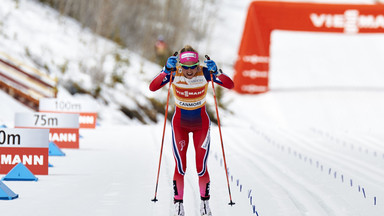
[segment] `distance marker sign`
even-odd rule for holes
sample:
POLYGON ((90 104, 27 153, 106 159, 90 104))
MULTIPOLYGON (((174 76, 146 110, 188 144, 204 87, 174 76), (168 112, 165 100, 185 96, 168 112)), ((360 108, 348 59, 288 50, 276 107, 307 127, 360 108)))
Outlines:
POLYGON ((88 103, 85 103, 80 101, 76 101, 69 99, 44 98, 41 98, 39 102, 39 111, 42 112, 65 113, 75 113, 80 114, 79 120, 80 128, 96 128, 97 113, 94 106, 88 103))
POLYGON ((55 113, 16 113, 15 118, 15 128, 45 128, 49 129, 49 141, 53 142, 61 148, 79 148, 79 114, 55 113))
POLYGON ((6 128, 2 128, 0 131, 0 174, 7 174, 13 167, 19 163, 23 163, 33 174, 38 175, 48 175, 48 167, 49 139, 49 129, 26 129, 16 128, 12 129, 6 128))

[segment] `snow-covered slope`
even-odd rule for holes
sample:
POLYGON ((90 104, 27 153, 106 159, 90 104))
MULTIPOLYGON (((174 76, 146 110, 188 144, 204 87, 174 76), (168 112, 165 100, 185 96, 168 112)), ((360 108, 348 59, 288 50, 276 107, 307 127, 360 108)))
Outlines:
MULTIPOLYGON (((305 215, 344 216, 359 215, 380 216, 384 211, 384 136, 382 132, 384 116, 383 87, 377 80, 384 80, 384 73, 372 72, 380 68, 380 61, 365 68, 373 77, 361 86, 353 84, 359 71, 350 70, 350 75, 334 81, 337 85, 328 86, 320 79, 309 79, 320 75, 317 70, 306 70, 294 71, 290 62, 297 59, 287 51, 290 44, 300 44, 304 34, 293 35, 288 32, 279 32, 274 36, 275 44, 272 59, 272 91, 259 95, 240 95, 234 92, 227 92, 224 101, 228 103, 230 112, 221 112, 222 129, 233 200, 237 204, 231 207, 227 205, 229 201, 221 150, 218 128, 213 125, 211 134, 212 146, 208 166, 211 178, 211 205, 214 215, 228 216, 239 215, 305 215), (297 78, 303 75, 307 78, 302 84, 311 84, 293 88, 301 83, 297 78), (295 77, 286 76, 286 70, 296 72, 295 77)), ((81 130, 80 150, 65 150, 67 157, 49 157, 54 167, 50 168, 48 176, 39 176, 39 182, 4 182, 21 198, 0 202, 0 212, 15 215, 79 215, 172 215, 172 181, 174 162, 171 146, 171 133, 169 123, 167 127, 157 203, 152 203, 162 134, 162 123, 144 126, 129 120, 120 120, 113 103, 107 106, 100 103, 103 119, 101 125, 94 130, 81 130)), ((237 49, 249 0, 236 1, 224 0, 218 13, 219 20, 205 52, 222 63, 225 71, 231 74, 231 63, 235 61, 237 49)), ((188 170, 186 175, 185 194, 186 215, 198 215, 199 199, 193 149, 191 146, 188 153, 188 170)), ((0 123, 12 124, 14 111, 29 111, 0 91, 0 123)), ((158 97, 165 97, 165 92, 150 93, 146 88, 147 83, 135 85, 136 80, 128 76, 128 81, 142 93, 158 97)), ((116 91, 111 89, 105 96, 117 101, 124 100, 124 95, 115 95, 116 91)), ((322 37, 332 46, 339 45, 332 35, 326 35, 322 37)), ((310 48, 300 47, 302 51, 320 58, 310 48)), ((31 7, 42 8, 31 1, 21 1, 20 5, 27 4, 31 7)), ((312 68, 321 67, 322 60, 312 62, 312 68)), ((374 58, 381 56, 381 50, 372 50, 374 58)), ((346 53, 346 58, 354 58, 354 53, 346 53)), ((93 97, 75 96, 90 101, 93 97)), ((380 40, 375 40, 376 46, 382 47, 380 40)), ((352 64, 364 64, 356 59, 352 64)), ((316 40, 315 35, 306 40, 316 40)), ((134 62, 141 61, 137 55, 134 62)), ((356 39, 356 43, 367 43, 356 39)))
MULTIPOLYGON (((142 115, 145 122, 151 122, 145 114, 140 110, 138 106, 151 106, 147 97, 154 97, 148 90, 147 83, 161 70, 159 66, 144 59, 133 52, 122 48, 116 44, 92 33, 89 29, 85 29, 73 19, 61 16, 58 12, 34 0, 23 0, 19 1, 3 0, 0 9, 0 51, 28 65, 36 68, 59 80, 59 90, 58 97, 71 97, 68 91, 74 91, 78 88, 96 96, 98 90, 102 90, 97 100, 100 122, 104 121, 122 124, 135 124, 140 122, 136 119, 130 119, 120 111, 121 107, 125 107, 130 110, 136 110, 142 115), (113 81, 114 76, 120 77, 123 83, 113 81)), ((164 101, 167 96, 157 96, 158 101, 164 101)))

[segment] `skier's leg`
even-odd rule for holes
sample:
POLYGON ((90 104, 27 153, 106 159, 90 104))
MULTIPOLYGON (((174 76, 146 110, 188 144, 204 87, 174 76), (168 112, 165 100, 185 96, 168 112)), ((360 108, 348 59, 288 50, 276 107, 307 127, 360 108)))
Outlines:
POLYGON ((175 160, 176 165, 175 168, 173 181, 174 195, 174 200, 177 201, 183 200, 184 182, 184 177, 186 169, 186 155, 189 139, 188 132, 177 126, 172 126, 173 132, 172 136, 173 140, 173 152, 175 160))
POLYGON ((207 162, 209 153, 210 145, 210 138, 209 127, 204 127, 203 129, 196 131, 194 131, 193 135, 195 151, 196 153, 196 167, 199 178, 200 195, 203 200, 208 200, 210 196, 209 191, 210 178, 209 175, 207 167, 207 162))

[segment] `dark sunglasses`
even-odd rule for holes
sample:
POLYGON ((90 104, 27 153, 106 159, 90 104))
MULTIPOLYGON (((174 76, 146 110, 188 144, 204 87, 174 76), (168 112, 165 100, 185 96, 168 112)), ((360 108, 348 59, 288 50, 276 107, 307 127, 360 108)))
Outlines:
POLYGON ((186 70, 190 69, 194 69, 200 64, 198 63, 192 65, 188 65, 182 64, 180 62, 180 66, 184 69, 186 70))

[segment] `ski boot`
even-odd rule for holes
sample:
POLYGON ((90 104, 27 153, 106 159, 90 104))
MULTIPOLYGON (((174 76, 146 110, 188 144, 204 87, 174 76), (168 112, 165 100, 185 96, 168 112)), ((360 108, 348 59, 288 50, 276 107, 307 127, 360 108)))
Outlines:
POLYGON ((211 210, 210 209, 208 200, 201 200, 200 210, 201 216, 212 216, 211 210))
POLYGON ((174 203, 175 210, 175 214, 173 215, 178 216, 185 216, 183 203, 182 199, 181 201, 177 200, 175 200, 174 203))

